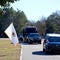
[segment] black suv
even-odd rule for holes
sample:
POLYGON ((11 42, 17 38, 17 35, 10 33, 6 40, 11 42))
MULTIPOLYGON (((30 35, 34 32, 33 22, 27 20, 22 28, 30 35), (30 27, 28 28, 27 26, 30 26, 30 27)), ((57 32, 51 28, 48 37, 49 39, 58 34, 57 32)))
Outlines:
MULTIPOLYGON (((28 26, 22 29, 24 30, 22 32, 23 36, 23 41, 26 42, 32 43, 33 41, 37 41, 41 43, 41 37, 37 31, 37 28, 34 26, 28 26), (30 38, 30 37, 33 39, 32 41, 30 38)), ((21 37, 20 36, 20 38, 21 38, 21 37)))
POLYGON ((60 34, 47 34, 44 41, 43 46, 43 51, 46 52, 52 52, 50 51, 55 52, 59 52, 60 50, 60 34))

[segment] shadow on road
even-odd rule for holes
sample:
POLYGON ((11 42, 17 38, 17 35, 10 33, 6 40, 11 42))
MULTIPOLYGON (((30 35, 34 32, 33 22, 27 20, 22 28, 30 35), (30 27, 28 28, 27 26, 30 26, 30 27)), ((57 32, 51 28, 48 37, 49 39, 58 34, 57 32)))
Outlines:
POLYGON ((38 43, 36 43, 30 44, 25 42, 21 42, 20 44, 25 45, 38 45, 38 43))
POLYGON ((45 53, 42 51, 36 51, 31 53, 34 55, 60 55, 60 53, 45 53))
POLYGON ((34 51, 36 52, 32 52, 32 54, 37 55, 44 55, 46 54, 42 51, 34 51))

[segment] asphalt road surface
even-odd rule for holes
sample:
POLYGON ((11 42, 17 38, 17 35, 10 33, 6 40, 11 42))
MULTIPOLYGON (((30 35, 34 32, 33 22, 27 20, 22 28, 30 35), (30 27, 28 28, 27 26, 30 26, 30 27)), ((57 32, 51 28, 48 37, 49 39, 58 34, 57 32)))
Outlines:
POLYGON ((43 44, 36 44, 32 45, 26 44, 22 44, 22 53, 23 51, 22 56, 22 60, 60 60, 60 54, 45 54, 43 51, 43 44))

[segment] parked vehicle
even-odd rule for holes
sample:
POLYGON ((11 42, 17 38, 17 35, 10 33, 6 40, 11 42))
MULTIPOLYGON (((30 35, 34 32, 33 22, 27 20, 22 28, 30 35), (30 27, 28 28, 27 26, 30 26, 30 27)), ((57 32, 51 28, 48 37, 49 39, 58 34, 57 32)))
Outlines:
POLYGON ((23 31, 22 34, 23 32, 24 42, 28 42, 27 39, 28 35, 30 35, 30 33, 37 33, 37 28, 34 26, 28 26, 24 28, 23 27, 23 31))
POLYGON ((46 52, 59 52, 60 50, 60 34, 46 34, 46 35, 43 45, 43 51, 46 52))
POLYGON ((27 35, 27 39, 28 43, 36 43, 36 42, 41 44, 41 37, 39 33, 29 33, 31 34, 27 35))

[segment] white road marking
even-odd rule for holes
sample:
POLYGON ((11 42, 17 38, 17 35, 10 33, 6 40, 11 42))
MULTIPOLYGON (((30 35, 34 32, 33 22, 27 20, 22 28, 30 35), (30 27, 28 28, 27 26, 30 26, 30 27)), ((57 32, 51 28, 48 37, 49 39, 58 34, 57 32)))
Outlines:
POLYGON ((21 44, 21 49, 20 60, 22 60, 23 49, 22 48, 23 46, 21 44))

